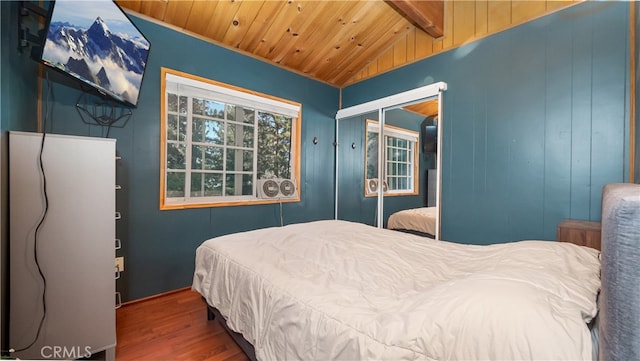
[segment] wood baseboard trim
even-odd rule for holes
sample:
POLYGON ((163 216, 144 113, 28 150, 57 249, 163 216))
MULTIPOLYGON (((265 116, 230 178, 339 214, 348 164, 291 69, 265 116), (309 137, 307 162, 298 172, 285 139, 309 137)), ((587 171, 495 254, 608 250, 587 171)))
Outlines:
POLYGON ((157 294, 125 302, 121 303, 121 307, 127 306, 138 303, 148 301, 165 296, 166 296, 180 292, 188 291, 191 290, 191 286, 186 286, 188 287, 185 287, 157 294))

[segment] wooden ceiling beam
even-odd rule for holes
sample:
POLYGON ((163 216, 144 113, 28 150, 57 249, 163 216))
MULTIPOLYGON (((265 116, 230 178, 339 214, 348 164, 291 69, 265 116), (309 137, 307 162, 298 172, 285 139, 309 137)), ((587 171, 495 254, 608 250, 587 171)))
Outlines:
POLYGON ((389 5, 416 26, 424 31, 434 38, 438 38, 444 35, 444 0, 385 0, 389 5))

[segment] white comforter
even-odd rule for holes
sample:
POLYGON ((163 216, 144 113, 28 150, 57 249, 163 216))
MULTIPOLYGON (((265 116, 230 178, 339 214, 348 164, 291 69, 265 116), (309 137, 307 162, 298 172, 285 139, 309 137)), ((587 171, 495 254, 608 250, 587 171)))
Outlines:
POLYGON ((598 251, 566 243, 531 241, 485 246, 460 245, 345 221, 318 221, 228 235, 206 241, 197 250, 193 289, 200 293, 227 318, 229 326, 254 344, 258 360, 439 360, 592 359, 591 335, 586 325, 597 312, 596 297, 600 284, 598 251))

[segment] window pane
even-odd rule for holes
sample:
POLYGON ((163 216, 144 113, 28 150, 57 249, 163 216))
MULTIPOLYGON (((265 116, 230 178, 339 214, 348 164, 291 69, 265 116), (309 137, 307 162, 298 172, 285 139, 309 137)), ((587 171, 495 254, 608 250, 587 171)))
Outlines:
POLYGON ((388 149, 388 157, 390 161, 395 162, 405 162, 407 161, 406 150, 394 148, 390 148, 392 149, 388 149))
POLYGON ((177 115, 172 114, 168 114, 167 117, 167 140, 178 140, 178 119, 177 115))
POLYGON ((182 115, 186 115, 188 112, 188 98, 185 96, 180 96, 179 99, 179 113, 182 115))
POLYGON ((217 174, 192 172, 191 179, 191 197, 213 197, 222 195, 222 174, 217 174))
POLYGON ((253 167, 253 151, 234 149, 227 149, 227 171, 252 171, 253 167))
POLYGON ((201 118, 195 118, 195 116, 192 120, 192 141, 197 142, 203 142, 204 140, 204 124, 205 120, 201 118))
POLYGON ((252 175, 234 174, 226 174, 226 181, 225 196, 253 195, 252 179, 252 175))
POLYGON ((223 148, 210 146, 205 147, 205 160, 204 165, 206 170, 223 170, 223 148))
POLYGON ((389 177, 391 178, 388 178, 388 186, 390 190, 397 190, 397 178, 393 177, 389 177))
POLYGON ((186 141, 187 134, 187 117, 185 116, 180 116, 179 118, 179 122, 178 126, 179 126, 178 140, 181 141, 186 141))
POLYGON ((253 148, 254 146, 254 126, 247 126, 243 127, 243 142, 242 147, 253 148))
POLYGON ((387 160, 392 161, 397 161, 398 159, 398 150, 393 148, 388 148, 387 151, 387 160))
POLYGON ((176 94, 168 94, 167 99, 167 107, 168 111, 173 112, 177 112, 178 110, 178 98, 176 94))
POLYGON ((205 185, 204 190, 205 196, 209 197, 214 196, 222 196, 222 189, 223 179, 222 174, 205 174, 205 185))
POLYGON ((228 124, 227 130, 226 133, 226 145, 231 146, 235 146, 237 145, 236 136, 237 130, 236 132, 237 126, 236 124, 228 124))
POLYGON ((229 123, 227 127, 227 145, 232 146, 236 146, 249 148, 253 148, 254 128, 253 126, 238 124, 233 124, 229 123))
POLYGON ((244 115, 243 116, 243 122, 246 123, 250 124, 254 124, 255 120, 255 110, 250 108, 244 108, 243 111, 244 115))
POLYGON ((388 162, 386 166, 387 170, 387 175, 389 176, 393 176, 397 175, 397 170, 396 172, 397 166, 395 163, 392 163, 388 162))
POLYGON ((167 143, 167 169, 186 169, 186 145, 183 143, 167 143))
POLYGON ((226 112, 227 120, 232 120, 232 121, 236 119, 236 106, 232 104, 226 104, 226 112))
POLYGON ((184 197, 185 173, 181 172, 167 172, 166 185, 166 196, 170 198, 177 197, 184 197))
POLYGON ((208 143, 219 144, 223 144, 224 134, 224 123, 217 121, 211 120, 207 120, 205 123, 206 132, 205 133, 205 141, 208 143))
POLYGON ((191 169, 198 170, 223 170, 222 158, 223 156, 223 149, 219 147, 211 146, 198 145, 194 145, 192 148, 192 156, 191 169))
POLYGON ((194 115, 200 115, 219 118, 224 120, 224 104, 222 103, 211 100, 196 98, 194 98, 192 103, 193 107, 192 111, 194 115))
POLYGON ((251 175, 247 174, 243 175, 243 185, 242 194, 245 195, 253 195, 254 190, 253 189, 253 176, 251 175))
POLYGON ((408 175, 407 170, 407 165, 405 164, 399 164, 398 167, 398 175, 404 176, 408 175))
POLYGON ((253 169, 253 151, 243 151, 243 171, 252 171, 253 169))
POLYGON ((202 197, 204 192, 203 191, 203 173, 199 173, 193 172, 191 174, 191 185, 190 196, 193 197, 202 197))
POLYGON ((373 132, 367 132, 367 150, 366 171, 367 179, 372 179, 377 178, 378 174, 378 169, 377 165, 378 159, 378 134, 373 132))
POLYGON ((218 121, 201 118, 194 117, 192 123, 192 140, 195 142, 203 142, 215 144, 223 144, 224 127, 224 123, 218 121))
POLYGON ((192 111, 194 115, 205 115, 205 100, 196 98, 193 98, 192 103, 192 111))
POLYGON ((221 119, 224 119, 224 104, 219 102, 211 101, 207 101, 206 104, 206 115, 207 115, 221 119))

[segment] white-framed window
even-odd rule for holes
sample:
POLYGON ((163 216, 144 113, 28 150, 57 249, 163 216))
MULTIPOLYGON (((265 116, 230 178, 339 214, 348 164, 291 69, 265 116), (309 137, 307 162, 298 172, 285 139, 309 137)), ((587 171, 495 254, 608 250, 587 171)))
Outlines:
POLYGON ((257 188, 260 179, 289 180, 299 186, 300 120, 301 104, 164 68, 162 68, 161 135, 161 182, 160 209, 168 209, 236 205, 290 201, 299 201, 299 191, 292 197, 264 197, 257 188))
POLYGON ((365 195, 370 196, 377 194, 377 187, 382 186, 385 190, 386 195, 415 195, 419 193, 418 184, 418 154, 417 149, 419 137, 418 132, 385 124, 383 129, 384 139, 384 154, 382 158, 384 162, 383 181, 378 181, 378 162, 379 122, 374 120, 367 120, 366 127, 365 178, 365 195))

